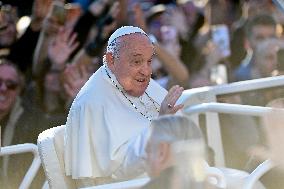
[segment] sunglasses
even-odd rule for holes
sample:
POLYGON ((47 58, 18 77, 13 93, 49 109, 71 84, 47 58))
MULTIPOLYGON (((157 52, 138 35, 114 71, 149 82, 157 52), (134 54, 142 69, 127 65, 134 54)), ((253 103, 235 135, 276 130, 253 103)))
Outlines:
POLYGON ((4 80, 0 79, 0 87, 3 85, 1 84, 5 84, 8 90, 13 90, 17 89, 17 88, 19 85, 19 83, 15 81, 9 80, 4 80))

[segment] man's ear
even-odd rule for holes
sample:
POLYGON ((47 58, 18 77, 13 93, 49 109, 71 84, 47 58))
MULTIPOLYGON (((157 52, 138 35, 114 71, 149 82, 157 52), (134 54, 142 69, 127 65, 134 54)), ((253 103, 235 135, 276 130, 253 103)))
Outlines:
POLYGON ((107 65, 112 72, 114 71, 114 61, 113 54, 111 52, 107 52, 106 55, 106 59, 107 65))
POLYGON ((160 165, 164 165, 162 166, 167 167, 171 158, 171 153, 170 144, 163 142, 159 144, 158 154, 158 158, 160 165))

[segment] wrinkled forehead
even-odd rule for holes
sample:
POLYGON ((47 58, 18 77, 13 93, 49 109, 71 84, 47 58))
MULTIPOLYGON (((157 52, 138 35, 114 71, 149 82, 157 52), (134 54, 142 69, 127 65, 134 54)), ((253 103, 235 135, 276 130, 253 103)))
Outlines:
POLYGON ((125 34, 120 36, 114 37, 110 37, 110 40, 109 38, 107 49, 111 49, 116 48, 114 49, 121 48, 122 45, 123 46, 128 45, 126 44, 134 45, 142 43, 148 45, 148 44, 152 45, 151 41, 147 35, 146 33, 132 33, 130 34, 125 34))
POLYGON ((146 44, 148 45, 152 45, 152 44, 148 36, 144 34, 138 33, 132 33, 134 34, 130 34, 122 36, 116 39, 117 41, 117 42, 129 44, 138 45, 142 43, 146 45, 146 44))
POLYGON ((132 34, 128 35, 122 36, 116 39, 116 43, 114 45, 117 49, 119 53, 131 54, 135 53, 146 54, 154 54, 154 47, 150 40, 146 35, 140 34, 132 34))
POLYGON ((147 59, 151 58, 154 54, 154 47, 150 40, 149 40, 147 36, 140 35, 138 34, 134 35, 126 36, 118 40, 122 41, 119 45, 119 53, 124 53, 124 54, 129 56, 130 57, 139 57, 147 59))

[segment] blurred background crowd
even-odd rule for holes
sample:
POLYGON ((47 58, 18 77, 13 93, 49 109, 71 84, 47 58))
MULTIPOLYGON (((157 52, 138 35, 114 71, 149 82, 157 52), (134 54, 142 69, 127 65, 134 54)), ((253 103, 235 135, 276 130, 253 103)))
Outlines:
MULTIPOLYGON (((23 1, 11 0, 2 0, 0 14, 0 124, 2 128, 1 137, 3 146, 21 143, 30 142, 36 143, 37 135, 48 128, 65 124, 68 110, 77 93, 88 79, 102 64, 102 59, 108 37, 117 28, 124 25, 133 25, 141 27, 155 40, 156 53, 152 63, 154 79, 167 89, 176 84, 180 85, 187 89, 279 75, 284 72, 284 11, 271 0, 72 0, 67 1, 59 0, 27 0, 23 1)), ((2 164, 2 175, 7 175, 8 165, 7 158, 2 164)), ((262 100, 263 104, 272 99, 262 100)))

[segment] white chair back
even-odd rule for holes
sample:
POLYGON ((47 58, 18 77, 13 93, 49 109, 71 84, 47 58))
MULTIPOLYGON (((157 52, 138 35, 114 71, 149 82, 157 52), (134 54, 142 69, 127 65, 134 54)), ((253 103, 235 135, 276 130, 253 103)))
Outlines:
POLYGON ((259 180, 261 177, 275 166, 272 162, 271 160, 266 160, 257 167, 250 175, 246 178, 245 185, 244 189, 254 189, 252 188, 257 187, 257 184, 259 180))
MULTIPOLYGON (((217 102, 217 98, 219 95, 223 95, 236 93, 249 91, 253 91, 261 89, 265 89, 273 87, 284 87, 284 76, 276 76, 278 77, 273 77, 244 81, 227 84, 208 87, 204 87, 186 90, 185 90, 180 98, 177 103, 177 105, 181 103, 185 105, 184 112, 189 108, 194 105, 205 103, 213 102, 217 102)), ((207 134, 208 144, 215 152, 215 165, 223 167, 225 164, 224 153, 222 141, 219 117, 217 111, 204 111, 206 123, 210 123, 210 127, 206 127, 207 134)), ((198 120, 198 114, 190 116, 195 123, 199 125, 198 120)))
POLYGON ((219 168, 223 173, 224 174, 227 186, 227 189, 265 189, 264 185, 258 180, 266 173, 274 167, 274 164, 270 161, 272 160, 267 160, 262 163, 251 173, 250 174, 244 171, 239 170, 235 169, 225 168, 219 168))
POLYGON ((38 144, 39 152, 43 167, 48 181, 49 187, 49 188, 53 188, 68 189, 76 188, 75 182, 70 178, 72 177, 68 177, 65 175, 64 166, 64 139, 65 125, 61 125, 63 126, 54 127, 44 131, 39 135, 38 140, 38 144))

